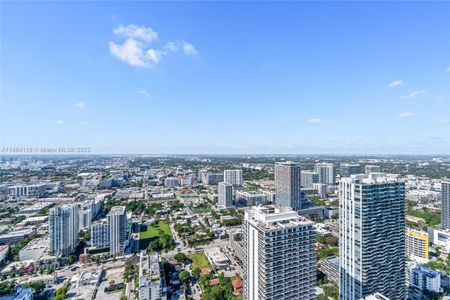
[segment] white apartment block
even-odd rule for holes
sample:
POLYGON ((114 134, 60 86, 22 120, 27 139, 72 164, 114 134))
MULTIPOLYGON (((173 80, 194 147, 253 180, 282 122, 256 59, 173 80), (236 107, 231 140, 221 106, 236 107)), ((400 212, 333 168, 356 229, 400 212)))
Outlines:
POLYGON ((235 196, 236 194, 236 202, 238 202, 242 205, 247 206, 264 205, 268 200, 268 196, 262 192, 252 191, 236 191, 235 196))
POLYGON ((450 180, 446 180, 448 181, 443 181, 441 184, 441 204, 442 202, 441 209, 441 226, 446 229, 450 229, 450 180))
POLYGON ((339 206, 339 236, 340 269, 339 300, 356 300, 378 292, 391 299, 401 300, 406 298, 405 285, 406 281, 405 254, 405 184, 397 179, 386 177, 379 173, 367 175, 353 175, 340 181, 339 206))
POLYGON ((314 171, 318 173, 319 179, 319 183, 327 184, 330 185, 334 185, 336 182, 336 171, 333 164, 331 163, 316 163, 314 171))
POLYGON ((301 183, 303 187, 308 188, 314 188, 314 184, 319 183, 319 175, 317 172, 305 170, 306 171, 301 171, 301 183))
POLYGON ((234 185, 242 185, 243 183, 243 171, 238 169, 234 170, 224 170, 224 182, 234 185))
POLYGON ((174 188, 178 186, 179 186, 179 179, 175 177, 166 177, 164 181, 164 187, 169 188, 174 188))
POLYGON ((316 299, 315 290, 317 273, 316 268, 315 240, 316 234, 313 228, 314 223, 301 217, 289 207, 273 205, 248 208, 245 212, 244 231, 244 300, 279 300, 283 299, 310 300, 316 299))
POLYGON ((110 247, 110 252, 113 253, 122 254, 124 253, 127 236, 127 217, 126 210, 125 206, 113 206, 107 216, 109 227, 110 239, 109 237, 110 247))
POLYGON ((275 165, 275 192, 276 190, 275 202, 280 205, 292 208, 294 210, 298 210, 302 209, 301 182, 301 169, 299 164, 294 162, 276 162, 275 165))
POLYGON ((218 184, 218 203, 221 208, 225 208, 232 207, 233 205, 233 185, 229 183, 222 182, 218 184))
POLYGON ((427 232, 420 231, 408 228, 406 231, 406 255, 411 259, 417 262, 425 263, 428 262, 429 256, 429 240, 427 232))
POLYGON ((366 165, 364 169, 365 170, 365 174, 369 175, 368 174, 381 172, 381 170, 380 166, 376 165, 366 165))
POLYGON ((167 298, 164 271, 160 258, 157 254, 148 255, 141 254, 140 258, 139 269, 139 300, 166 300, 167 298))
POLYGON ((440 272, 434 270, 420 265, 416 265, 415 267, 411 269, 410 276, 410 287, 423 292, 434 292, 438 293, 442 291, 441 288, 441 279, 440 272))
POLYGON ((110 237, 109 226, 107 219, 103 219, 103 220, 93 223, 91 227, 91 245, 100 248, 105 248, 110 246, 110 240, 109 242, 110 237))
POLYGON ((51 208, 49 212, 49 226, 50 248, 51 255, 65 257, 69 256, 78 244, 79 218, 78 205, 72 204, 70 205, 64 205, 59 207, 51 208))

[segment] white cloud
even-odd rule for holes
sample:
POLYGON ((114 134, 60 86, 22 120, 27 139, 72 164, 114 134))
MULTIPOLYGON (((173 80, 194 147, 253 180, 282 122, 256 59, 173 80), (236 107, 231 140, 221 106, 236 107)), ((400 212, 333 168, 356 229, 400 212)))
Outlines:
POLYGON ((400 119, 404 119, 416 116, 417 114, 418 113, 408 112, 401 112, 400 114, 399 112, 399 117, 400 119))
POLYGON ((58 124, 64 124, 65 122, 63 120, 59 119, 60 120, 55 120, 55 123, 58 124))
POLYGON ((141 67, 150 67, 145 58, 142 44, 138 41, 131 38, 126 40, 124 44, 120 45, 113 42, 109 42, 109 48, 112 55, 121 60, 132 66, 141 67))
POLYGON ((401 99, 409 99, 422 95, 426 94, 428 92, 425 90, 418 90, 414 91, 409 94, 402 96, 401 99))
POLYGON ((449 120, 447 119, 443 119, 438 122, 442 125, 445 125, 449 124, 449 120))
POLYGON ((111 41, 109 41, 109 49, 111 54, 115 57, 131 66, 137 67, 148 68, 156 65, 161 62, 162 58, 172 52, 176 52, 181 49, 185 55, 195 57, 199 54, 194 45, 185 41, 173 41, 169 42, 163 47, 154 47, 153 42, 158 39, 158 34, 152 28, 130 24, 132 25, 125 26, 121 25, 113 30, 114 34, 119 36, 123 36, 126 38, 123 43, 111 41))
POLYGON ((148 49, 146 53, 147 58, 153 62, 154 64, 158 64, 161 60, 164 53, 161 51, 157 50, 150 48, 152 49, 148 49))
POLYGON ((171 41, 172 42, 168 42, 165 46, 165 49, 167 49, 173 52, 175 52, 179 50, 179 46, 178 46, 177 42, 171 41))
POLYGON ((313 124, 327 125, 331 125, 334 123, 332 122, 331 121, 318 118, 311 118, 307 120, 308 123, 313 124))
POLYGON ((139 26, 133 24, 129 24, 131 25, 125 26, 121 25, 115 29, 114 28, 114 33, 117 35, 121 35, 130 38, 141 40, 149 43, 157 39, 158 39, 158 33, 156 33, 153 29, 149 27, 139 26))
POLYGON ((398 87, 404 85, 404 82, 401 80, 397 80, 390 82, 387 87, 390 88, 398 87))
POLYGON ((150 97, 151 96, 149 92, 147 90, 141 89, 137 91, 138 93, 146 97, 150 97))
POLYGON ((75 103, 75 106, 80 109, 84 109, 86 106, 86 104, 82 101, 78 101, 80 102, 75 103))
POLYGON ((198 55, 198 51, 196 50, 195 46, 190 43, 186 42, 187 41, 182 41, 182 48, 185 55, 187 55, 194 56, 194 57, 198 55))

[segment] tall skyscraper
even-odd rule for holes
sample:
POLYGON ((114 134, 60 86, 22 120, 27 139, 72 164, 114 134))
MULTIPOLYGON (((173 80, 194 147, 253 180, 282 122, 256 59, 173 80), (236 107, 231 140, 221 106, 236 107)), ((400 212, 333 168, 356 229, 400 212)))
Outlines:
POLYGON ((224 182, 234 185, 242 185, 243 183, 243 171, 238 169, 236 170, 224 170, 224 182))
POLYGON ((314 223, 301 217, 294 211, 288 207, 273 205, 248 208, 245 212, 244 231, 244 300, 276 300, 287 299, 310 300, 316 299, 315 293, 316 277, 316 263, 315 242, 316 234, 313 228, 314 223))
POLYGON ((339 242, 340 272, 339 299, 344 300, 357 300, 377 292, 381 293, 390 299, 405 299, 405 199, 405 187, 404 183, 393 178, 385 177, 382 173, 367 175, 353 175, 340 181, 339 211, 339 231, 340 237, 339 242))
POLYGON ((446 180, 441 183, 441 204, 442 202, 441 209, 441 226, 446 229, 450 229, 450 180, 446 180))
POLYGON ((340 171, 341 177, 348 177, 355 174, 359 174, 363 173, 362 171, 362 167, 358 164, 346 163, 342 163, 340 166, 340 171))
POLYGON ((110 252, 112 253, 123 254, 125 249, 125 244, 127 236, 127 221, 126 210, 125 206, 113 206, 107 216, 109 227, 109 232, 110 236, 109 240, 110 246, 110 252))
POLYGON ((319 163, 315 165, 315 169, 314 169, 319 175, 319 183, 327 184, 330 185, 334 185, 336 182, 336 176, 335 169, 332 163, 319 163))
POLYGON ((50 249, 51 255, 66 257, 70 255, 78 244, 79 222, 78 205, 64 205, 59 207, 51 208, 49 212, 49 227, 50 249))
POLYGON ((299 164, 294 162, 276 162, 275 165, 275 192, 276 190, 275 202, 280 205, 290 207, 295 210, 299 210, 302 209, 301 184, 301 169, 299 164))
POLYGON ((232 207, 233 205, 233 188, 232 184, 223 182, 222 182, 218 184, 218 203, 220 207, 225 208, 232 207))

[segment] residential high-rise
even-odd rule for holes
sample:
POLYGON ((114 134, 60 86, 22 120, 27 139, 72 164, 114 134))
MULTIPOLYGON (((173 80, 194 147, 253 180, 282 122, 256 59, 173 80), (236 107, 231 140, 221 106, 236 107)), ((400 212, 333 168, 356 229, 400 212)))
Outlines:
POLYGON ((218 203, 220 207, 225 208, 232 207, 233 205, 233 185, 229 183, 222 182, 218 184, 218 203))
POLYGON ((446 180, 441 183, 441 204, 442 202, 441 209, 441 226, 445 229, 450 229, 450 180, 446 180))
POLYGON ((406 253, 407 257, 420 262, 428 262, 429 256, 429 242, 428 233, 412 229, 406 229, 406 253))
POLYGON ((340 171, 341 177, 348 177, 355 174, 359 174, 363 173, 362 170, 362 166, 361 168, 360 164, 346 163, 342 163, 340 166, 340 171))
POLYGON ((319 183, 319 175, 317 172, 305 170, 306 171, 301 171, 301 183, 303 187, 308 188, 314 188, 314 184, 317 183, 319 183))
POLYGON ((290 207, 294 210, 298 210, 302 209, 301 180, 301 169, 299 164, 294 162, 276 162, 275 165, 275 192, 276 190, 275 202, 280 205, 290 207))
POLYGON ((317 163, 314 170, 319 174, 319 183, 334 185, 336 182, 336 175, 334 165, 331 163, 317 163))
POLYGON ((49 228, 50 250, 51 254, 57 256, 66 257, 70 255, 78 244, 79 222, 78 205, 64 205, 59 207, 51 208, 49 212, 49 228))
POLYGON ((238 169, 234 170, 224 170, 224 176, 223 174, 224 182, 234 185, 242 185, 243 183, 243 171, 238 169))
POLYGON ((353 300, 360 299, 374 293, 378 292, 391 299, 405 299, 405 277, 406 273, 405 266, 405 184, 397 179, 385 177, 382 173, 366 175, 353 175, 348 178, 343 178, 340 182, 339 204, 340 208, 339 215, 339 246, 340 268, 339 300, 353 300))
POLYGON ((79 211, 79 229, 88 230, 90 229, 92 217, 92 212, 90 208, 87 207, 89 206, 82 206, 79 211))
POLYGON ((287 299, 310 300, 316 299, 315 293, 316 277, 316 263, 315 242, 316 234, 313 228, 314 223, 301 217, 294 211, 288 207, 275 205, 248 208, 245 212, 244 225, 244 241, 243 245, 244 253, 244 300, 276 300, 287 299))
POLYGON ((127 219, 126 210, 125 206, 113 206, 107 216, 109 227, 109 232, 110 236, 109 240, 110 244, 110 252, 112 253, 123 254, 125 249, 125 245, 127 237, 127 219))
POLYGON ((95 222, 94 222, 91 227, 91 245, 97 247, 101 248, 105 248, 110 246, 110 234, 109 225, 106 219, 95 222))

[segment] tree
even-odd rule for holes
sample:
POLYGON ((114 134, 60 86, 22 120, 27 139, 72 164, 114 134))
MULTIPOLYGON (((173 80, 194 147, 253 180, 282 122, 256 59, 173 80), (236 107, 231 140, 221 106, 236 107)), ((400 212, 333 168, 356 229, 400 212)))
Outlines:
POLYGON ((36 280, 38 281, 34 281, 27 284, 26 286, 31 288, 36 292, 42 291, 45 287, 46 285, 44 281, 42 280, 36 280))
POLYGON ((150 241, 148 245, 147 250, 149 252, 159 252, 161 250, 161 246, 159 240, 157 239, 150 241))
POLYGON ((183 283, 184 283, 189 279, 190 275, 188 271, 184 270, 180 272, 179 277, 180 281, 183 283))
POLYGON ((179 262, 183 262, 185 261, 187 257, 184 253, 180 252, 178 253, 173 257, 179 262))
POLYGON ((6 295, 8 294, 13 290, 15 286, 15 282, 12 280, 10 281, 5 281, 0 283, 0 295, 6 295))
POLYGON ((198 280, 200 278, 201 274, 201 270, 198 268, 194 268, 196 269, 193 269, 192 273, 195 279, 198 280))

